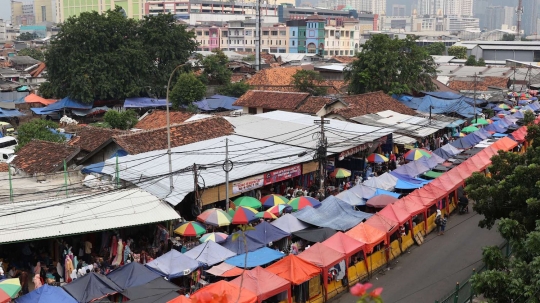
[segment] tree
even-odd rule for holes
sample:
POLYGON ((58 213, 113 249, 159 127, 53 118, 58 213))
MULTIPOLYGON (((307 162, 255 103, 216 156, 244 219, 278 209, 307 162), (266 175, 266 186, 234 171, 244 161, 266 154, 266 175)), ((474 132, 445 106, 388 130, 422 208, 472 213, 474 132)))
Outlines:
POLYGON ((434 89, 432 78, 436 77, 436 67, 432 58, 424 48, 416 45, 414 37, 409 36, 405 39, 392 39, 388 36, 383 34, 375 35, 362 46, 362 51, 356 55, 356 59, 349 65, 345 71, 345 78, 349 83, 349 92, 356 94, 381 90, 390 94, 395 94, 410 93, 416 91, 430 91, 434 89))
POLYGON ((225 85, 231 82, 232 71, 227 67, 229 61, 227 56, 220 49, 216 49, 212 51, 214 54, 206 56, 199 61, 203 69, 202 74, 201 80, 207 84, 220 85, 225 85))
POLYGON ((138 120, 137 113, 133 110, 128 110, 120 112, 115 110, 110 110, 105 113, 104 117, 104 121, 113 128, 125 130, 130 129, 137 124, 138 120))
POLYGON ((504 33, 501 39, 501 41, 515 41, 515 35, 513 34, 509 34, 505 33, 505 35, 504 33))
POLYGON ((251 86, 245 82, 243 81, 239 81, 241 82, 231 83, 227 84, 219 88, 218 92, 221 94, 226 96, 237 97, 237 98, 241 96, 251 89, 251 86))
POLYGON ((470 55, 465 63, 466 66, 475 66, 477 65, 477 61, 475 56, 473 55, 471 55, 471 57, 470 55))
POLYGON ((17 130, 18 134, 17 138, 18 142, 17 151, 21 148, 28 144, 31 140, 36 139, 52 142, 65 142, 65 137, 57 133, 53 133, 50 129, 55 130, 59 127, 58 124, 52 121, 41 119, 35 119, 20 125, 17 130))
POLYGON ((39 86, 38 90, 38 94, 42 97, 46 99, 52 99, 55 97, 52 85, 48 81, 46 82, 42 82, 39 86))
POLYGON ((311 70, 307 70, 299 69, 292 77, 292 84, 296 89, 300 91, 309 93, 316 96, 327 95, 327 87, 321 87, 321 85, 325 85, 325 80, 318 72, 311 70))
POLYGON ((24 33, 22 33, 16 38, 20 41, 28 41, 33 40, 38 38, 38 35, 34 33, 26 32, 24 33))
POLYGON ((193 102, 198 101, 204 98, 206 93, 206 87, 197 76, 193 73, 183 73, 179 76, 177 81, 169 95, 169 98, 172 104, 173 108, 177 109, 182 106, 190 106, 193 102))
POLYGON ((29 56, 36 60, 43 62, 45 60, 44 51, 40 49, 34 48, 26 48, 21 50, 16 54, 19 56, 29 56))
POLYGON ((484 58, 480 58, 477 62, 476 65, 479 66, 486 66, 486 62, 485 62, 484 58))
POLYGON ((442 42, 436 42, 430 44, 425 47, 429 54, 432 55, 436 55, 440 56, 444 55, 446 51, 446 47, 444 43, 442 42))
POLYGON ((448 55, 456 57, 458 59, 467 59, 467 48, 463 46, 453 46, 448 49, 448 55))

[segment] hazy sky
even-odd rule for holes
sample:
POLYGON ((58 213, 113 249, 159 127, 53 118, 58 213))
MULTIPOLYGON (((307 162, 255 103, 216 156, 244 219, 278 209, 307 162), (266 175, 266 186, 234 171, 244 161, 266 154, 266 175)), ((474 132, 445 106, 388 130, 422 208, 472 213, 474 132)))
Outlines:
POLYGON ((10 19, 11 9, 10 1, 8 0, 0 0, 0 19, 6 20, 10 19))

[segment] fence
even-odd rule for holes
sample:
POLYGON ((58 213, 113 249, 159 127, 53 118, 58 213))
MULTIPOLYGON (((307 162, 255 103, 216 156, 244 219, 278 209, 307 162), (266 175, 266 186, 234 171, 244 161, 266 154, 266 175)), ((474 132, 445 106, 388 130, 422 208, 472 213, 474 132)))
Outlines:
MULTIPOLYGON (((441 300, 435 301, 435 303, 472 303, 474 298, 477 294, 474 293, 474 289, 472 288, 470 278, 475 274, 481 272, 485 270, 485 264, 482 264, 480 268, 475 270, 473 269, 471 276, 461 283, 456 283, 454 290, 449 294, 443 297, 441 300)), ((507 257, 512 254, 511 247, 508 242, 506 242, 498 247, 507 257)))

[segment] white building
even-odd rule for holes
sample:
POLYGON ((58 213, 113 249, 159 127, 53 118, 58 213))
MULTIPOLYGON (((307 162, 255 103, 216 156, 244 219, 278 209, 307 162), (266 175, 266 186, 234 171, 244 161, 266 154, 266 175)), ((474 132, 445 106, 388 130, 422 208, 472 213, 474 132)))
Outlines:
POLYGON ((382 15, 386 15, 386 0, 361 0, 360 2, 359 11, 370 12, 374 14, 382 15))
POLYGON ((479 24, 479 18, 467 17, 448 17, 445 19, 446 23, 446 30, 452 32, 454 32, 475 29, 479 29, 480 25, 479 24))
POLYGON ((2 42, 7 40, 6 22, 4 20, 0 19, 0 41, 2 41, 2 42))

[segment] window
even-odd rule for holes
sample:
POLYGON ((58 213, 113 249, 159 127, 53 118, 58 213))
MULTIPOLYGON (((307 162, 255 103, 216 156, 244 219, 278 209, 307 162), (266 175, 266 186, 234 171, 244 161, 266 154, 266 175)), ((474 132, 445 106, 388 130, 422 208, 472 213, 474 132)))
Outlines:
POLYGON ((222 34, 223 37, 228 37, 228 31, 223 31, 222 34))
POLYGON ((279 40, 279 45, 282 45, 282 40, 279 40))
POLYGON ((330 30, 330 36, 334 36, 334 30, 330 30))
POLYGON ((316 45, 314 43, 310 43, 307 47, 308 51, 308 53, 316 53, 316 45))
POLYGON ((197 36, 202 36, 202 31, 198 31, 196 32, 197 36))
POLYGON ((239 35, 239 31, 237 30, 235 30, 235 35, 238 36, 239 35))
POLYGON ((269 41, 271 46, 273 44, 273 40, 272 40, 269 41))
POLYGON ((261 44, 264 45, 264 40, 261 40, 261 44))
POLYGON ((248 108, 248 113, 250 114, 254 114, 253 115, 257 114, 257 108, 251 107, 248 108))
POLYGON ((292 46, 295 46, 295 42, 296 41, 292 40, 292 46))
POLYGON ((349 37, 349 31, 345 31, 345 36, 348 37, 349 37))
POLYGON ((295 31, 292 31, 292 36, 294 37, 296 33, 295 31))
POLYGON ((204 31, 204 35, 207 36, 209 36, 209 31, 204 31))
POLYGON ((47 21, 46 10, 46 6, 41 6, 42 20, 42 22, 47 21))
POLYGON ((334 51, 332 50, 330 50, 330 55, 334 55, 334 51))
POLYGON ((264 36, 268 36, 269 35, 269 31, 263 31, 262 34, 264 36))
POLYGON ((286 36, 286 31, 279 31, 279 35, 282 36, 286 36))
POLYGON ((271 35, 273 36, 277 36, 278 35, 278 31, 271 31, 271 35))

